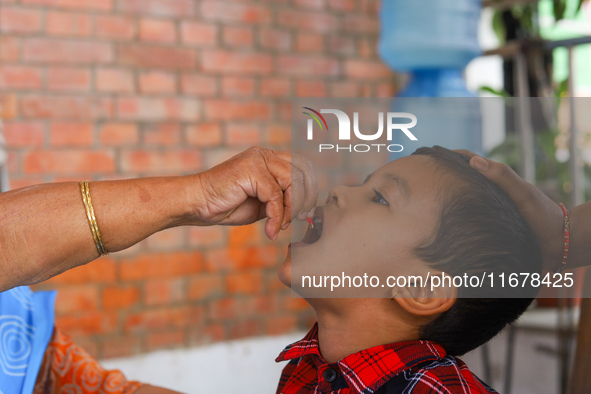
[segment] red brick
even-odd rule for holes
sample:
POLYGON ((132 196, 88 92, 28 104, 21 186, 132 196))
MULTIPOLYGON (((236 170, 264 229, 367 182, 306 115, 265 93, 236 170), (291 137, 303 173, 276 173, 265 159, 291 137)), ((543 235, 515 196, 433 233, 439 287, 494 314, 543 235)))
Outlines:
POLYGON ((272 145, 277 144, 289 144, 291 141, 291 125, 288 123, 284 124, 278 123, 274 123, 267 126, 267 130, 266 134, 267 138, 267 143, 272 145))
POLYGON ((87 353, 93 358, 98 358, 99 346, 98 341, 92 338, 89 338, 86 336, 77 335, 72 337, 73 342, 87 353))
POLYGON ((56 11, 48 11, 46 19, 46 31, 51 35, 85 37, 90 35, 92 26, 90 17, 88 14, 56 11))
POLYGON ((29 62, 85 64, 99 64, 112 62, 114 58, 113 48, 110 44, 97 42, 39 38, 24 39, 23 46, 23 59, 29 62))
POLYGON ((118 51, 119 61, 121 64, 143 68, 189 69, 194 69, 197 65, 197 53, 192 49, 130 45, 121 45, 118 51))
POLYGON ((194 15, 194 0, 126 0, 118 2, 118 7, 121 11, 138 14, 146 14, 159 16, 182 17, 189 17, 194 15))
POLYGON ((271 12, 268 6, 250 3, 225 2, 216 0, 217 1, 203 1, 201 4, 201 14, 204 18, 219 21, 263 24, 271 21, 271 12))
POLYGON ((181 78, 181 90, 183 94, 193 95, 200 96, 211 96, 216 94, 218 89, 217 86, 217 82, 215 77, 202 75, 200 72, 195 74, 183 74, 181 78))
POLYGON ((265 74, 270 73, 273 69, 273 58, 269 54, 259 53, 246 53, 215 49, 210 50, 204 50, 202 54, 202 64, 203 70, 207 72, 224 73, 240 73, 241 75, 248 74, 265 74))
POLYGON ((42 23, 42 16, 40 10, 26 9, 18 7, 10 7, 2 6, 0 13, 0 32, 7 33, 33 33, 41 31, 42 23))
POLYGON ((95 83, 97 91, 103 92, 107 92, 130 93, 134 92, 134 87, 133 74, 130 70, 114 68, 99 68, 96 73, 96 78, 95 83))
POLYGON ((339 11, 350 12, 356 9, 357 5, 355 0, 328 0, 328 6, 331 8, 339 11))
POLYGON ((16 174, 20 172, 20 154, 17 152, 7 152, 6 159, 6 165, 9 175, 16 174))
POLYGON ((260 322, 254 319, 250 319, 245 321, 231 322, 229 326, 229 339, 237 339, 249 337, 256 336, 260 335, 261 331, 260 322))
POLYGON ((50 144, 53 146, 90 146, 93 142, 93 123, 63 123, 52 123, 50 129, 50 144))
POLYGON ((155 279, 146 281, 144 287, 144 300, 145 304, 150 306, 170 304, 185 301, 185 291, 184 278, 180 278, 168 279, 155 279))
POLYGON ((30 174, 48 173, 65 174, 115 172, 115 167, 114 156, 112 152, 106 151, 68 150, 52 151, 48 151, 39 150, 35 151, 27 152, 24 156, 23 168, 25 173, 30 174))
POLYGON ((396 90, 392 83, 381 83, 376 86, 376 90, 375 95, 377 97, 392 97, 396 94, 396 90))
POLYGON ((207 269, 211 272, 216 272, 220 270, 240 269, 249 268, 274 267, 278 264, 277 247, 272 244, 267 246, 238 247, 230 248, 212 248, 207 251, 205 264, 207 269))
POLYGON ((150 19, 141 19, 139 25, 139 36, 140 40, 158 43, 173 43, 177 40, 176 33, 176 28, 172 20, 150 19))
POLYGON ((5 65, 0 67, 0 89, 40 89, 42 84, 42 77, 40 69, 32 67, 18 66, 9 66, 5 65))
POLYGON ((266 320, 265 325, 265 335, 280 335, 290 333, 297 329, 297 317, 292 315, 290 316, 283 316, 271 317, 266 320))
POLYGON ((204 104, 206 117, 213 120, 232 119, 246 119, 258 119, 267 120, 271 118, 272 106, 268 103, 251 100, 247 102, 243 102, 227 100, 211 99, 207 99, 204 104))
POLYGON ((129 40, 133 38, 135 33, 135 20, 132 18, 124 16, 108 15, 97 15, 95 18, 95 26, 96 36, 102 38, 126 40, 129 40))
POLYGON ((47 89, 55 91, 88 91, 90 88, 90 71, 86 69, 59 67, 53 67, 48 69, 47 74, 47 89))
POLYGON ((145 93, 149 94, 156 93, 176 93, 176 77, 173 73, 154 71, 148 71, 140 74, 139 79, 139 88, 141 93, 145 93))
POLYGON ((28 5, 36 5, 54 7, 83 9, 94 10, 109 11, 113 9, 113 0, 87 0, 83 1, 77 0, 21 0, 21 3, 28 5))
POLYGON ((210 298, 210 297, 222 295, 224 290, 222 278, 220 274, 203 274, 189 279, 188 292, 188 298, 191 300, 201 300, 210 298))
POLYGON ((278 59, 278 71, 285 74, 297 76, 311 76, 315 77, 326 76, 335 76, 339 75, 339 63, 335 58, 298 56, 289 55, 287 56, 280 56, 278 59))
POLYGON ((224 326, 223 324, 209 324, 204 327, 191 327, 189 333, 189 346, 197 346, 209 344, 213 342, 217 342, 221 341, 226 338, 224 326))
POLYGON ((357 97, 358 95, 359 88, 357 84, 353 82, 336 82, 331 85, 331 97, 357 97))
POLYGON ((134 97, 126 97, 118 99, 117 106, 119 117, 126 120, 148 120, 153 121, 174 120, 193 121, 198 120, 199 114, 199 104, 196 100, 187 98, 156 98, 134 97))
POLYGON ((380 62, 376 61, 347 60, 345 63, 345 72, 348 77, 354 79, 376 79, 392 77, 393 73, 386 65, 380 62))
POLYGON ((207 46, 207 45, 211 46, 215 44, 217 40, 217 26, 210 24, 204 23, 183 21, 181 24, 181 38, 183 43, 189 45, 207 46))
POLYGON ((198 247, 221 246, 225 241, 225 229, 221 226, 206 226, 202 227, 189 227, 189 246, 194 247, 198 247))
POLYGON ((105 123, 101 128, 99 134, 99 140, 102 145, 113 146, 136 145, 139 139, 139 134, 137 125, 132 123, 105 123))
POLYGON ((146 343, 147 347, 146 351, 152 351, 160 349, 171 348, 179 347, 183 345, 185 341, 185 334, 183 331, 175 330, 175 331, 159 333, 151 333, 147 335, 146 343))
POLYGON ((243 27, 225 26, 223 32, 223 40, 224 44, 228 46, 239 47, 249 47, 253 45, 253 28, 243 27))
MULTIPOLYGON (((144 135, 144 144, 149 145, 163 146, 170 145, 178 145, 181 137, 181 126, 177 123, 166 123, 164 124, 151 124, 146 127, 143 133, 144 135)), ((165 237, 161 237, 162 242, 170 236, 165 237)), ((177 235, 182 235, 177 229, 177 235)))
POLYGON ((325 6, 325 0, 294 0, 294 4, 298 7, 310 9, 319 10, 323 9, 325 6))
POLYGON ((279 120, 290 121, 291 119, 291 102, 280 101, 276 101, 276 112, 279 119, 279 120))
POLYGON ((99 117, 103 115, 104 108, 99 104, 102 104, 88 97, 76 96, 41 96, 34 95, 22 97, 20 101, 20 108, 24 117, 31 118, 51 118, 74 119, 86 119, 99 117))
POLYGON ((326 97, 326 87, 324 81, 306 81, 301 80, 297 81, 296 88, 296 96, 303 97, 326 97))
POLYGON ((282 309, 289 311, 299 311, 306 310, 311 308, 310 304, 304 299, 300 297, 293 297, 289 295, 285 297, 281 310, 282 309))
POLYGON ((115 105, 114 101, 112 97, 99 96, 96 103, 98 115, 94 117, 103 118, 113 118, 115 115, 115 105))
POLYGON ((224 95, 229 96, 251 96, 254 92, 254 79, 246 77, 224 77, 222 80, 222 91, 224 95))
POLYGON ((256 245, 261 243, 262 237, 261 228, 255 224, 245 226, 237 226, 229 228, 228 242, 228 246, 232 248, 238 247, 251 246, 256 245))
POLYGON ((57 316, 55 320, 56 327, 72 336, 77 335, 84 335, 103 334, 111 332, 115 330, 117 323, 117 314, 113 311, 106 312, 100 311, 83 311, 72 315, 57 316))
POLYGON ((101 295, 102 305, 103 309, 126 309, 135 305, 139 299, 139 292, 137 286, 132 285, 112 286, 104 288, 101 295))
POLYGON ((359 58, 368 59, 375 58, 377 57, 376 40, 359 39, 358 44, 358 48, 359 58))
POLYGON ((11 93, 7 94, 3 94, 2 95, 0 91, 0 118, 4 120, 4 121, 16 118, 18 115, 18 99, 16 95, 11 93))
POLYGON ((324 39, 321 34, 311 33, 298 33, 296 41, 296 47, 297 51, 302 52, 322 52, 324 48, 324 39))
POLYGON ((227 160, 236 155, 242 152, 245 149, 237 148, 220 147, 215 149, 208 149, 204 150, 204 168, 210 168, 222 162, 227 160))
POLYGON ((328 48, 328 52, 334 54, 348 56, 353 56, 356 52, 355 42, 352 37, 340 36, 328 36, 328 42, 327 46, 328 48))
POLYGON ((185 138, 188 143, 193 146, 208 146, 208 147, 220 145, 222 141, 222 132, 219 123, 203 123, 201 124, 185 126, 185 138))
POLYGON ((130 314, 124 322, 124 330, 126 333, 131 332, 143 332, 157 329, 170 328, 183 328, 187 326, 190 312, 189 308, 185 307, 173 308, 168 307, 163 309, 158 309, 143 311, 138 313, 130 314))
POLYGON ((251 146, 260 144, 261 138, 261 128, 258 124, 242 123, 229 123, 226 127, 226 136, 225 140, 228 145, 233 146, 233 145, 238 146, 243 145, 247 146, 251 146))
POLYGON ((4 124, 3 133, 8 147, 25 147, 42 146, 44 142, 44 125, 39 122, 23 122, 19 121, 17 122, 5 122, 4 124))
POLYGON ((6 37, 0 36, 0 61, 16 61, 19 57, 19 42, 16 38, 12 37, 6 37))
POLYGON ((377 34, 379 31, 379 25, 378 21, 375 16, 369 17, 365 15, 347 15, 344 21, 343 26, 345 30, 357 33, 372 34, 377 34))
POLYGON ((147 239, 147 246, 149 250, 161 250, 159 251, 170 250, 172 251, 177 250, 181 250, 185 243, 185 228, 181 227, 177 227, 175 228, 170 228, 154 234, 147 239))
POLYGON ((338 29, 339 23, 338 19, 335 15, 315 12, 306 12, 290 10, 280 10, 278 14, 277 20, 279 24, 287 27, 296 28, 300 30, 310 30, 323 33, 334 32, 338 29))
POLYGON ((56 314, 61 315, 74 312, 83 311, 88 311, 97 310, 98 304, 98 290, 96 286, 86 284, 82 286, 70 287, 61 287, 58 292, 55 306, 56 310, 56 314))
POLYGON ((151 172, 158 174, 177 173, 181 172, 188 173, 195 173, 201 166, 201 156, 199 151, 182 149, 179 150, 172 149, 161 152, 144 150, 124 151, 121 156, 121 167, 124 172, 140 173, 151 172))
POLYGON ((55 285, 76 284, 103 283, 113 283, 116 278, 116 263, 110 257, 102 257, 94 261, 85 265, 74 268, 50 279, 44 283, 55 285))
POLYGON ((263 288, 263 277, 261 271, 252 271, 250 272, 245 272, 229 273, 226 278, 226 291, 231 294, 253 294, 261 292, 263 288))
POLYGON ((141 341, 139 337, 129 335, 131 336, 124 336, 116 338, 104 338, 102 345, 102 358, 106 359, 110 358, 114 358, 130 356, 134 355, 140 352, 141 346, 141 341))
POLYGON ((39 184, 45 183, 44 179, 42 178, 35 178, 25 177, 23 178, 19 177, 11 176, 9 180, 9 182, 11 190, 15 190, 21 188, 27 187, 39 184))
POLYGON ((120 266, 120 274, 122 280, 139 280, 149 278, 170 278, 197 273, 201 271, 203 263, 201 253, 197 252, 185 253, 181 251, 176 253, 163 253, 143 255, 133 259, 126 259, 121 261, 120 266))
POLYGON ((289 96, 291 87, 289 79, 281 78, 269 78, 261 81, 260 88, 260 93, 262 96, 277 97, 285 96, 289 96))
POLYGON ((259 40, 260 44, 263 48, 281 51, 286 51, 290 49, 291 45, 291 37, 289 32, 280 30, 273 29, 269 29, 261 28, 259 31, 259 40))
POLYGON ((223 299, 219 299, 213 300, 207 304, 209 310, 208 312, 210 319, 215 321, 232 319, 243 314, 247 314, 252 312, 243 307, 247 300, 239 300, 228 298, 223 299))

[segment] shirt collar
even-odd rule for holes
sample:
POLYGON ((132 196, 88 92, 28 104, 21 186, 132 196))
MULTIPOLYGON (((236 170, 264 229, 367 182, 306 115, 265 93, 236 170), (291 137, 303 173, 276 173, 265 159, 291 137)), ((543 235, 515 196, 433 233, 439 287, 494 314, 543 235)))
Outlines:
POLYGON ((303 339, 287 346, 275 360, 279 362, 312 355, 320 376, 327 367, 337 368, 345 378, 349 387, 356 393, 373 392, 395 375, 416 365, 425 362, 439 360, 446 356, 445 350, 439 345, 429 341, 421 340, 397 342, 373 347, 349 355, 334 364, 327 364, 320 352, 318 342, 318 325, 317 322, 303 339))

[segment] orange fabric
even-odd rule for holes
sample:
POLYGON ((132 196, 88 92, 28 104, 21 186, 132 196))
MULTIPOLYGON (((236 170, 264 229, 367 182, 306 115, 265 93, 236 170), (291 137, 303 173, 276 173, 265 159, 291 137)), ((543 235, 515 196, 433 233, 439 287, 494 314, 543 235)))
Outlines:
POLYGON ((133 381, 127 381, 124 375, 118 370, 107 371, 83 349, 74 344, 70 337, 55 328, 54 332, 44 356, 33 394, 131 394, 145 384, 133 381))

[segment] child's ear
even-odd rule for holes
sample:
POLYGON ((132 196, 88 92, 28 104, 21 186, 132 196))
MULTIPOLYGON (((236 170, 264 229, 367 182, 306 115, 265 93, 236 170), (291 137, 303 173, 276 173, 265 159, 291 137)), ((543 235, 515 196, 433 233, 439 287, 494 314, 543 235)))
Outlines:
MULTIPOLYGON (((454 286, 431 286, 431 282, 426 282, 427 277, 426 275, 420 280, 416 280, 407 284, 405 287, 396 289, 395 294, 392 298, 404 309, 411 314, 418 316, 429 316, 438 314, 449 310, 454 304, 457 298, 457 288, 454 286)), ((442 273, 435 273, 440 276, 442 273)), ((431 275, 435 274, 432 271, 431 275)))

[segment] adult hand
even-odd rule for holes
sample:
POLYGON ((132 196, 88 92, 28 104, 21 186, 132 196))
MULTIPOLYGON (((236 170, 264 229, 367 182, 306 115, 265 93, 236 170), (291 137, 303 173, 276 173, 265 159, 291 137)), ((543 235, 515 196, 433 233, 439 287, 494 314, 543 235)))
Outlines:
POLYGON ((276 239, 280 228, 286 229, 293 218, 304 220, 311 209, 316 205, 318 196, 318 186, 311 162, 303 157, 289 152, 281 152, 259 147, 253 147, 212 168, 197 175, 195 194, 198 198, 194 208, 197 218, 208 224, 231 225, 243 225, 252 223, 266 217, 265 232, 270 239, 276 239))
POLYGON ((559 268, 562 256, 563 230, 563 214, 561 208, 540 190, 517 175, 508 165, 483 158, 467 150, 455 150, 470 157, 470 165, 502 188, 513 201, 534 232, 542 249, 543 255, 543 268, 547 271, 554 271, 559 268))

